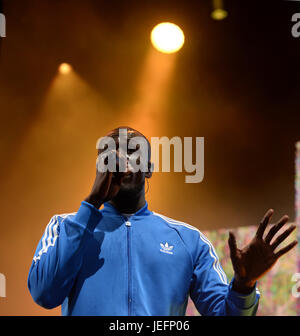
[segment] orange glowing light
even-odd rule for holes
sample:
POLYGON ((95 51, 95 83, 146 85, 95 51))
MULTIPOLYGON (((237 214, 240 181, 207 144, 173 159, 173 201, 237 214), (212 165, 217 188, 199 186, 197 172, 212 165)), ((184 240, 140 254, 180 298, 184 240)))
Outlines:
POLYGON ((185 38, 184 34, 180 27, 172 23, 168 22, 164 22, 159 24, 154 27, 151 33, 151 41, 154 47, 158 50, 163 53, 174 53, 180 50, 184 44, 185 38))

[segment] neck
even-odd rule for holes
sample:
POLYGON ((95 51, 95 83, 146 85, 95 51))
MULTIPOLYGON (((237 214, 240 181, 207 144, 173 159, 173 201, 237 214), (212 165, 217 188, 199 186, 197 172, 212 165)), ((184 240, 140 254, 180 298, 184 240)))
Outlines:
POLYGON ((120 213, 127 213, 129 214, 137 212, 140 209, 146 204, 145 196, 145 192, 144 189, 139 193, 132 194, 128 193, 124 193, 124 194, 119 192, 116 197, 109 201, 109 203, 115 207, 120 213))

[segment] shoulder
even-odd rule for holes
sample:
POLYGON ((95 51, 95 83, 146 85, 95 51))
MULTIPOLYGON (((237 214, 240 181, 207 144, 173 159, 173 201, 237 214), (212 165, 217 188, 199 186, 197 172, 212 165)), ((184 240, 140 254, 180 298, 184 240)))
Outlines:
POLYGON ((181 237, 189 246, 193 246, 197 249, 201 248, 201 251, 203 248, 209 250, 214 249, 211 243, 207 237, 197 228, 185 222, 174 219, 161 214, 160 213, 152 212, 154 216, 156 216, 162 222, 169 226, 171 228, 177 231, 178 233, 181 237))
POLYGON ((76 214, 76 212, 69 212, 71 213, 66 213, 56 214, 52 216, 50 221, 53 220, 63 220, 68 217, 73 216, 77 215, 76 214))
POLYGON ((163 223, 172 229, 176 230, 183 240, 188 241, 189 246, 191 242, 195 243, 195 242, 199 243, 199 241, 204 241, 202 240, 207 239, 199 229, 185 222, 177 220, 156 212, 153 212, 153 215, 162 223, 163 223))
POLYGON ((72 213, 68 213, 56 214, 51 217, 50 220, 47 225, 46 229, 46 231, 48 227, 50 229, 52 227, 58 226, 62 223, 64 219, 69 218, 76 215, 76 212, 70 212, 72 213))
POLYGON ((62 220, 66 218, 75 216, 77 212, 71 212, 69 213, 57 214, 52 217, 54 217, 58 218, 62 220))
POLYGON ((159 213, 152 211, 153 215, 157 217, 160 221, 173 228, 175 228, 179 230, 186 231, 197 232, 198 235, 201 232, 197 228, 187 223, 171 218, 159 213))

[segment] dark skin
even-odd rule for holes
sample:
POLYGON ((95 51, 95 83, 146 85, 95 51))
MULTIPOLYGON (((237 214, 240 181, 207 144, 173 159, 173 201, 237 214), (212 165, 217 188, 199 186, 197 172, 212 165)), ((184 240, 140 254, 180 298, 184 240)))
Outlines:
MULTIPOLYGON (((104 202, 109 202, 121 213, 134 213, 136 212, 145 205, 145 189, 144 187, 146 178, 151 178, 153 172, 150 172, 151 163, 149 159, 148 168, 149 172, 123 172, 113 173, 108 171, 106 172, 102 172, 96 171, 96 178, 91 193, 85 200, 99 209, 104 202)), ((114 138, 116 145, 116 149, 118 150, 118 129, 109 132, 106 136, 114 138)), ((127 127, 128 130, 127 135, 129 139, 135 136, 139 136, 144 137, 141 133, 133 129, 127 127)), ((135 150, 127 150, 129 155, 135 150)), ((103 150, 98 150, 98 156, 103 150)))
POLYGON ((236 241, 234 234, 230 231, 228 242, 230 250, 230 255, 234 271, 235 280, 233 286, 234 290, 242 294, 246 294, 250 293, 255 285, 256 281, 262 277, 272 268, 279 258, 288 252, 297 245, 297 241, 295 240, 286 246, 280 249, 275 252, 276 248, 289 236, 296 227, 295 225, 291 225, 287 228, 279 235, 274 239, 273 239, 277 232, 288 222, 289 218, 287 215, 283 216, 270 230, 264 238, 264 233, 274 212, 274 209, 269 209, 266 213, 261 221, 256 234, 248 245, 241 249, 237 248, 236 241))
MULTIPOLYGON (((297 241, 295 240, 286 246, 278 250, 277 247, 284 242, 296 227, 295 225, 290 225, 279 235, 274 239, 275 234, 290 220, 287 215, 283 216, 270 230, 267 235, 264 235, 265 231, 274 212, 274 209, 269 209, 264 216, 259 225, 256 233, 250 243, 241 249, 237 247, 236 239, 233 233, 229 231, 229 237, 228 242, 230 250, 230 255, 234 272, 233 290, 241 294, 247 294, 251 293, 255 286, 256 282, 268 272, 281 257, 297 245, 297 241)), ((102 172, 97 171, 94 184, 90 195, 84 200, 99 209, 104 202, 109 202, 121 213, 134 213, 145 205, 145 179, 152 176, 152 172, 126 172, 122 173, 102 172)), ((144 136, 139 132, 128 127, 128 137, 139 136, 144 136)), ((115 130, 106 135, 113 137, 118 144, 117 130, 115 130)), ((151 164, 149 159, 149 169, 151 164)))

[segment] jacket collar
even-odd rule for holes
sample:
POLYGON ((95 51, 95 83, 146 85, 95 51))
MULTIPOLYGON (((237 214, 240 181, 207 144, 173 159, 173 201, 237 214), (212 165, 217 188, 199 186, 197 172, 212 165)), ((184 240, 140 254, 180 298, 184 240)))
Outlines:
MULTIPOLYGON (((106 202, 104 203, 104 207, 102 210, 103 212, 111 215, 114 214, 119 216, 123 216, 122 215, 113 205, 108 202, 106 202)), ((137 218, 143 216, 147 216, 151 214, 151 212, 148 208, 148 204, 146 200, 146 204, 131 216, 137 218)))

